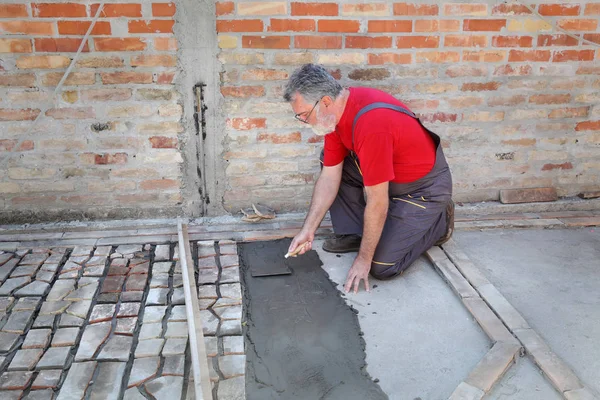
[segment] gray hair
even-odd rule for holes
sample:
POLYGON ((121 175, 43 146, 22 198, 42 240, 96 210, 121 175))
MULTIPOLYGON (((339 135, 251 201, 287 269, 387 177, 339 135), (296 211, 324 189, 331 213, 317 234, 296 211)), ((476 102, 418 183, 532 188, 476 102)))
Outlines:
POLYGON ((325 96, 330 96, 333 100, 341 93, 342 87, 328 71, 320 65, 310 64, 305 64, 296 70, 289 79, 283 95, 285 101, 288 102, 292 101, 297 93, 301 94, 308 102, 315 102, 325 96))

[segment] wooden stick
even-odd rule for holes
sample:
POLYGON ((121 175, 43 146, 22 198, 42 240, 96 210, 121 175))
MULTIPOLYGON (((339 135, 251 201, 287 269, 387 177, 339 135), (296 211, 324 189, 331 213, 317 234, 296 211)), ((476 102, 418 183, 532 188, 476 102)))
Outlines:
POLYGON ((308 244, 308 241, 300 245, 292 252, 291 253, 289 252, 284 256, 285 258, 292 257, 296 257, 301 250, 308 244))

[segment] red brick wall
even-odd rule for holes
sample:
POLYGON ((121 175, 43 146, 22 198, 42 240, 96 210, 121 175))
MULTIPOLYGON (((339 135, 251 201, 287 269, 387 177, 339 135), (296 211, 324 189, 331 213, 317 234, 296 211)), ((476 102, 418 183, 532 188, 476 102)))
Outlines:
POLYGON ((53 91, 73 58, 98 8, 98 3, 74 1, 69 3, 20 2, 0 5, 0 160, 4 163, 0 171, 1 212, 27 213, 33 211, 87 210, 90 215, 101 216, 104 209, 109 214, 128 216, 113 211, 126 208, 140 209, 177 207, 181 200, 182 175, 180 169, 182 158, 178 149, 178 134, 183 131, 180 121, 182 111, 173 83, 177 68, 177 42, 173 33, 175 5, 171 3, 152 2, 110 3, 106 4, 85 46, 73 72, 66 81, 56 100, 52 102, 53 91), (40 118, 30 137, 24 138, 32 122, 41 113, 40 118), (23 137, 24 141, 17 152, 14 147, 23 137))
POLYGON ((594 2, 535 2, 532 7, 542 15, 543 20, 520 3, 491 1, 455 3, 436 1, 410 3, 386 1, 322 1, 317 2, 271 1, 248 2, 239 0, 217 2, 217 26, 223 72, 221 78, 228 120, 226 161, 229 188, 225 195, 225 204, 232 209, 259 200, 287 209, 307 206, 312 182, 316 179, 321 142, 303 125, 293 120, 291 111, 281 100, 282 88, 288 75, 300 64, 310 62, 324 64, 344 85, 377 87, 392 93, 409 104, 428 126, 440 134, 454 175, 456 199, 469 201, 496 200, 501 188, 556 186, 561 196, 572 196, 585 189, 597 189, 600 185, 600 71, 598 47, 582 41, 600 42, 598 27, 600 4, 594 2), (573 39, 558 29, 563 29, 577 36, 573 39))

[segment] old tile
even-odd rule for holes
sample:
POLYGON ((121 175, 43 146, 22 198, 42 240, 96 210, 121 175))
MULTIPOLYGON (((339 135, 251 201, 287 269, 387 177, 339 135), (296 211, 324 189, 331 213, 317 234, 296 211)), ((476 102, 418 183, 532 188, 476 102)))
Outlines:
POLYGON ((141 265, 145 263, 149 263, 147 254, 145 253, 136 253, 135 257, 130 259, 129 266, 130 268, 136 266, 141 265))
POLYGON ((171 315, 169 317, 169 322, 174 321, 186 321, 187 319, 186 311, 185 306, 174 306, 171 311, 171 315))
POLYGON ((223 284, 219 285, 219 290, 222 298, 227 298, 237 300, 241 300, 241 286, 238 282, 233 284, 223 284))
POLYGON ((470 373, 465 382, 482 390, 487 393, 491 388, 502 376, 513 363, 521 348, 520 344, 497 342, 470 373))
POLYGON ((54 263, 46 262, 41 266, 40 271, 44 271, 56 273, 59 267, 59 265, 58 263, 54 263))
POLYGON ((117 360, 125 362, 129 360, 130 355, 133 341, 133 337, 118 335, 113 335, 108 341, 98 356, 96 360, 117 360))
POLYGON ((135 351, 135 358, 152 357, 160 355, 162 349, 164 345, 164 339, 152 339, 148 340, 139 341, 135 351))
POLYGON ((53 328, 54 326, 55 317, 54 315, 50 315, 42 316, 38 315, 38 316, 34 321, 32 328, 53 328))
POLYGON ((144 308, 144 312, 142 320, 143 320, 143 323, 162 322, 167 308, 166 306, 149 306, 144 308))
POLYGON ((95 323, 112 320, 116 309, 116 305, 112 304, 102 304, 98 305, 95 305, 90 316, 89 323, 95 323))
POLYGON ((45 271, 38 271, 36 275, 36 280, 48 283, 52 282, 54 278, 56 273, 55 272, 45 271))
POLYGON ((84 319, 87 318, 92 302, 91 300, 81 300, 73 302, 67 309, 66 312, 71 315, 84 319))
POLYGON ((215 257, 204 257, 198 259, 198 267, 199 269, 203 269, 218 270, 218 269, 215 257))
POLYGON ((200 314, 202 325, 204 335, 215 336, 219 322, 219 320, 214 314, 207 310, 200 310, 200 314))
POLYGON ((155 261, 160 261, 169 260, 170 258, 170 245, 157 245, 155 251, 155 261))
POLYGON ((60 272, 60 275, 71 272, 79 271, 82 267, 79 263, 74 262, 73 259, 69 259, 63 266, 60 272))
POLYGON ((19 265, 34 265, 38 266, 42 264, 49 256, 49 254, 45 253, 31 254, 31 253, 24 256, 19 263, 19 265))
POLYGON ((87 267, 87 266, 83 268, 83 276, 88 277, 86 276, 95 277, 100 277, 104 276, 104 274, 106 267, 103 265, 98 265, 94 266, 91 266, 87 267))
POLYGON ((120 294, 118 293, 105 293, 97 295, 97 303, 100 304, 115 304, 119 302, 120 294))
POLYGON ((99 256, 108 257, 108 254, 109 256, 111 250, 111 246, 98 246, 95 250, 93 254, 95 255, 93 256, 99 256))
POLYGON ((0 312, 4 313, 14 302, 14 298, 12 297, 0 297, 0 312))
POLYGON ((43 303, 39 313, 40 316, 49 315, 58 315, 64 312, 70 307, 72 303, 68 301, 47 301, 43 303))
POLYGON ((121 292, 122 288, 125 278, 124 276, 110 276, 106 277, 102 286, 101 293, 110 293, 121 292))
POLYGON ((217 382, 221 379, 220 378, 216 371, 215 366, 216 361, 217 363, 217 358, 215 357, 210 357, 208 358, 209 378, 212 383, 217 382))
POLYGON ((60 316, 59 327, 63 328, 64 327, 81 327, 85 325, 85 320, 81 318, 67 314, 63 314, 60 316))
POLYGON ((108 271, 107 276, 122 276, 127 275, 128 271, 129 273, 129 268, 125 266, 119 266, 111 265, 108 271))
POLYGON ((173 291, 171 299, 171 303, 174 305, 184 305, 185 303, 185 297, 183 288, 175 288, 173 291))
POLYGON ((93 249, 93 246, 76 246, 73 250, 71 254, 72 258, 74 256, 88 256, 92 253, 93 249))
POLYGON ((205 336, 204 339, 207 356, 212 357, 217 356, 218 352, 218 341, 217 337, 212 336, 205 336))
POLYGON ((245 374, 246 355, 228 355, 218 357, 219 368, 225 378, 228 379, 236 376, 240 376, 245 374))
POLYGON ((103 362, 98 364, 98 373, 90 392, 89 399, 91 400, 95 400, 118 399, 122 385, 122 378, 125 372, 126 363, 122 362, 103 362))
POLYGON ((245 377, 241 376, 232 378, 220 381, 219 384, 217 394, 219 399, 236 400, 246 400, 245 389, 245 377))
POLYGON ((153 274, 169 274, 172 266, 174 264, 171 262, 155 262, 153 265, 152 270, 153 274))
POLYGON ((148 357, 144 358, 135 358, 132 369, 129 378, 128 387, 136 386, 142 383, 155 376, 158 370, 160 363, 160 357, 148 357))
POLYGON ((94 256, 85 262, 86 267, 87 266, 105 266, 107 258, 106 256, 94 256))
POLYGON ((52 330, 48 329, 30 329, 21 347, 22 349, 26 349, 45 348, 49 341, 51 336, 52 330))
POLYGON ((86 300, 90 300, 94 299, 98 286, 98 282, 96 281, 93 282, 84 286, 83 287, 81 283, 85 278, 81 278, 80 283, 79 288, 71 293, 65 297, 65 300, 73 301, 86 300))
POLYGON ((138 337, 140 341, 150 339, 160 338, 162 334, 162 323, 143 323, 138 337))
POLYGON ((176 244, 174 249, 173 260, 178 261, 180 259, 179 256, 179 246, 180 245, 176 244))
POLYGON ((14 306, 12 310, 13 312, 16 311, 22 311, 33 310, 37 309, 37 308, 41 301, 41 297, 23 297, 25 298, 20 298, 14 306))
POLYGON ((241 304, 236 306, 228 307, 219 307, 213 309, 216 314, 223 320, 240 320, 242 317, 242 308, 241 304))
POLYGON ((51 347, 46 351, 41 359, 38 363, 36 369, 51 369, 58 368, 62 369, 65 365, 70 354, 71 347, 51 347))
POLYGON ((181 354, 181 355, 166 356, 163 367, 162 376, 184 376, 185 355, 181 354))
POLYGON ((239 257, 236 255, 225 255, 220 257, 220 263, 222 268, 225 268, 235 266, 239 266, 239 257))
POLYGON ((51 399, 54 394, 53 390, 51 389, 45 389, 41 390, 31 390, 26 397, 23 397, 23 400, 46 400, 51 399))
POLYGON ((153 396, 157 399, 177 399, 181 398, 182 394, 183 384, 183 377, 175 376, 166 376, 157 378, 145 383, 144 386, 147 392, 153 396))
POLYGON ((218 270, 215 266, 215 268, 207 269, 199 269, 198 274, 198 284, 213 284, 217 282, 218 276, 218 270))
POLYGON ((4 282, 0 288, 0 295, 5 296, 10 295, 18 289, 26 285, 31 281, 31 277, 21 277, 17 278, 12 278, 8 279, 4 282))
POLYGON ((135 330, 137 322, 138 317, 131 317, 127 318, 122 318, 118 319, 115 329, 115 334, 120 334, 132 336, 135 330))
POLYGON ((21 266, 16 267, 9 277, 13 278, 22 277, 28 276, 26 277, 33 277, 37 271, 38 270, 38 266, 30 265, 25 265, 21 266))
POLYGON ((241 321, 239 320, 225 320, 227 321, 222 321, 219 330, 219 336, 232 335, 241 335, 242 333, 242 328, 241 321))
POLYGON ((51 347, 57 347, 72 346, 76 344, 77 340, 80 330, 80 328, 76 327, 69 328, 63 328, 57 329, 52 339, 51 347))
POLYGON ((137 387, 133 387, 131 388, 126 390, 124 394, 123 400, 145 400, 146 398, 140 393, 138 388, 137 387))
POLYGON ((47 258, 44 264, 57 264, 57 265, 61 263, 63 258, 64 258, 64 252, 60 252, 58 253, 54 253, 50 255, 51 256, 47 258))
POLYGON ((485 394, 483 391, 468 384, 462 381, 447 400, 478 400, 482 398, 485 394))
POLYGON ((212 307, 214 309, 222 307, 228 307, 237 305, 241 305, 242 303, 241 299, 231 299, 219 298, 212 307))
POLYGON ((75 361, 87 360, 92 358, 100 346, 108 337, 111 330, 111 322, 102 322, 100 323, 86 326, 80 341, 79 348, 75 357, 75 361))
POLYGON ((146 305, 163 305, 167 304, 167 296, 169 292, 169 290, 160 288, 161 289, 150 289, 146 300, 146 305))
POLYGON ((57 387, 59 381, 62 373, 62 369, 54 369, 52 370, 46 370, 40 371, 32 385, 32 390, 45 389, 52 389, 57 387))
POLYGON ((225 355, 240 354, 244 354, 244 338, 241 336, 225 336, 222 338, 223 342, 223 349, 225 355))
POLYGON ((75 285, 76 281, 74 280, 59 280, 54 283, 51 290, 46 299, 48 301, 54 301, 63 300, 69 293, 75 289, 75 285))
POLYGON ((221 275, 220 283, 224 284, 225 283, 236 283, 240 282, 240 278, 239 267, 230 267, 226 268, 223 268, 221 275))
POLYGON ((217 299, 199 299, 198 301, 200 310, 206 310, 214 304, 215 304, 216 300, 217 299))
POLYGON ((80 275, 79 270, 72 270, 70 271, 61 273, 58 278, 60 280, 71 279, 75 279, 79 278, 80 275))
POLYGON ((123 302, 134 302, 136 303, 142 301, 144 293, 143 291, 133 291, 129 292, 123 292, 121 296, 122 303, 123 302))
POLYGON ((529 328, 528 324, 521 315, 492 284, 480 286, 478 289, 481 296, 490 306, 494 311, 500 317, 510 330, 523 329, 529 328))
POLYGON ((118 259, 113 259, 110 264, 111 266, 122 267, 127 267, 129 262, 129 260, 124 258, 116 258, 118 259))
POLYGON ((147 281, 147 277, 149 277, 145 274, 135 274, 128 277, 125 286, 125 290, 128 291, 143 291, 145 288, 147 281))
POLYGON ((67 376, 61 387, 57 400, 83 399, 86 390, 93 376, 96 366, 96 361, 89 361, 91 362, 73 363, 68 371, 67 376))
POLYGON ((183 287, 183 279, 182 274, 175 273, 173 276, 172 284, 173 288, 176 288, 183 287))
POLYGON ((139 313, 141 303, 125 303, 120 305, 119 311, 117 312, 117 316, 118 318, 127 317, 137 317, 139 313))
POLYGON ((0 266, 3 265, 14 256, 13 253, 4 253, 0 254, 0 266))
POLYGON ((19 334, 6 332, 0 332, 0 352, 9 352, 18 341, 20 336, 19 334))
POLYGON ((187 322, 167 322, 167 330, 165 334, 165 338, 175 337, 188 338, 188 327, 187 322))
POLYGON ((142 246, 140 245, 119 245, 116 250, 116 252, 124 255, 129 254, 133 254, 139 251, 142 251, 142 246))
POLYGON ((150 284, 150 288, 168 288, 169 286, 169 276, 170 275, 161 273, 159 274, 154 274, 151 280, 150 284))
POLYGON ((146 262, 136 265, 130 269, 129 274, 129 275, 142 274, 148 274, 149 272, 149 262, 146 261, 146 262))
POLYGON ((20 370, 31 370, 34 368, 44 352, 42 349, 28 349, 24 350, 18 350, 12 360, 8 368, 9 371, 20 370))
POLYGON ((22 390, 28 386, 32 378, 33 372, 17 371, 12 372, 4 372, 0 377, 0 389, 7 390, 15 390, 20 389, 22 390))
POLYGON ((32 319, 33 315, 33 311, 13 311, 10 315, 8 320, 1 331, 13 333, 23 334, 27 326, 32 319))
POLYGON ((188 340, 180 338, 170 338, 166 340, 166 343, 162 351, 162 355, 165 356, 181 354, 184 354, 186 349, 188 340))
POLYGON ((5 263, 4 265, 0 267, 0 280, 4 280, 9 277, 11 273, 14 269, 18 263, 19 259, 18 258, 14 258, 5 263))
POLYGON ((584 387, 585 388, 577 389, 565 392, 563 394, 566 400, 597 400, 597 397, 588 389, 584 387))

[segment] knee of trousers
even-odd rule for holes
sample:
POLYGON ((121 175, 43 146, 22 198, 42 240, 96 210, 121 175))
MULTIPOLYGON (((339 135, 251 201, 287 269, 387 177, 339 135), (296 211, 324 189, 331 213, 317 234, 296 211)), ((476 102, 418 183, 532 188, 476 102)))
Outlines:
POLYGON ((372 263, 370 273, 370 275, 376 279, 381 280, 385 280, 390 279, 398 275, 403 272, 405 268, 399 263, 392 265, 384 265, 372 263))

